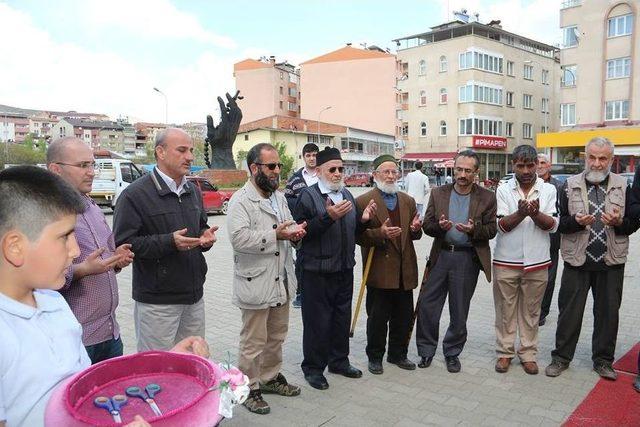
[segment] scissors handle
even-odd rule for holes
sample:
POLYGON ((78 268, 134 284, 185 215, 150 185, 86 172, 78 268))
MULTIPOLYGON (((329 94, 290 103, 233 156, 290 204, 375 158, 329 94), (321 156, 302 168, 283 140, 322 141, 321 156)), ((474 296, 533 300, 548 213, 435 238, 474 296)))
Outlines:
POLYGON ((157 384, 153 383, 146 385, 145 389, 147 393, 149 398, 153 399, 157 393, 161 392, 161 387, 157 384))

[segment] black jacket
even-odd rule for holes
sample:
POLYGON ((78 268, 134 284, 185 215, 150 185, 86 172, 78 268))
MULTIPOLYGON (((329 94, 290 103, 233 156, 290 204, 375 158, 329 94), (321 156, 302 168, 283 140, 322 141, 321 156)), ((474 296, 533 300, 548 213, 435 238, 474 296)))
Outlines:
POLYGON ((184 192, 179 196, 170 190, 155 170, 138 179, 123 191, 119 197, 114 211, 113 226, 116 245, 127 243, 131 244, 134 253, 132 291, 134 300, 142 303, 153 304, 194 304, 202 298, 207 265, 200 247, 187 251, 178 251, 174 243, 173 232, 184 228, 188 228, 187 237, 199 237, 207 228, 207 215, 203 208, 202 196, 192 183, 187 182, 184 187, 184 192))
POLYGON ((294 212, 297 201, 302 191, 308 187, 304 178, 302 172, 304 168, 301 168, 294 173, 289 179, 286 185, 284 192, 290 211, 294 212))

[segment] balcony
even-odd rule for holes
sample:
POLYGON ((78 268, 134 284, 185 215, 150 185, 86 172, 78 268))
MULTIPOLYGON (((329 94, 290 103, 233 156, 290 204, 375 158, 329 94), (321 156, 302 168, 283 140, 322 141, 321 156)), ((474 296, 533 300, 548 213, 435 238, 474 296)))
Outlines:
POLYGON ((563 0, 561 4, 561 9, 564 9, 579 6, 582 4, 582 0, 563 0))

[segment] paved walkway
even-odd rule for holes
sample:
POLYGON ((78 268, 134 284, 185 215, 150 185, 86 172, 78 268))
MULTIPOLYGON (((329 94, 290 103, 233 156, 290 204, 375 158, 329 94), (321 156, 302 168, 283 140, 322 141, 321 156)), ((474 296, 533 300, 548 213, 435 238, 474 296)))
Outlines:
MULTIPOLYGON (((283 426, 345 426, 492 425, 560 425, 583 399, 599 378, 591 369, 591 338, 593 318, 590 301, 586 311, 581 338, 571 368, 554 380, 542 374, 535 376, 526 375, 518 363, 513 363, 507 375, 494 372, 494 312, 491 288, 482 274, 471 307, 468 324, 469 339, 461 357, 462 373, 451 374, 446 371, 442 354, 437 354, 430 368, 407 372, 385 362, 383 376, 373 376, 366 371, 365 332, 366 314, 361 310, 355 335, 351 342, 351 362, 365 372, 361 379, 349 379, 327 373, 330 389, 320 392, 307 385, 299 368, 302 357, 302 323, 299 309, 291 309, 290 331, 284 350, 283 372, 289 381, 302 386, 302 396, 291 398, 266 395, 272 410, 270 415, 263 416, 251 414, 243 407, 236 407, 234 418, 224 423, 230 426, 276 425, 283 426)), ((236 361, 240 323, 240 311, 231 305, 232 253, 225 227, 225 216, 209 216, 209 224, 221 226, 216 245, 206 255, 209 267, 205 291, 207 320, 206 338, 211 345, 213 359, 236 361)), ((640 339, 638 307, 640 303, 640 281, 636 272, 640 255, 640 235, 633 235, 630 260, 627 266, 616 357, 620 357, 640 339)), ((118 312, 126 353, 135 352, 135 337, 132 318, 133 304, 131 297, 131 267, 118 274, 122 302, 118 312)), ((550 361, 550 353, 553 347, 557 315, 557 300, 554 296, 553 309, 545 326, 540 329, 539 363, 542 370, 550 361)), ((419 268, 422 273, 432 238, 424 237, 415 245, 420 259, 419 268)), ((361 278, 361 260, 357 250, 354 307, 361 278)), ((448 324, 448 313, 445 307, 441 324, 442 337, 448 324)), ((415 342, 411 343, 408 357, 418 360, 415 342)), ((560 267, 556 289, 556 297, 562 271, 560 267)))

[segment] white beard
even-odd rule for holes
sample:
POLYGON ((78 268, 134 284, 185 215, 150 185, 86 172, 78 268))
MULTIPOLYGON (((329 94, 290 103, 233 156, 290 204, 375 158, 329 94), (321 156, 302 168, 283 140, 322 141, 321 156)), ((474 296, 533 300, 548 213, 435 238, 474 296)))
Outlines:
POLYGON ((606 169, 608 170, 602 171, 598 171, 590 170, 587 172, 585 176, 586 180, 594 184, 598 184, 602 182, 606 179, 610 172, 610 167, 606 169))
POLYGON ((318 178, 323 182, 324 185, 332 191, 339 192, 344 188, 344 179, 341 179, 339 182, 335 183, 326 180, 322 177, 318 178))
POLYGON ((390 194, 396 194, 399 190, 397 183, 397 182, 390 184, 374 179, 374 181, 378 189, 380 189, 383 193, 390 194))

